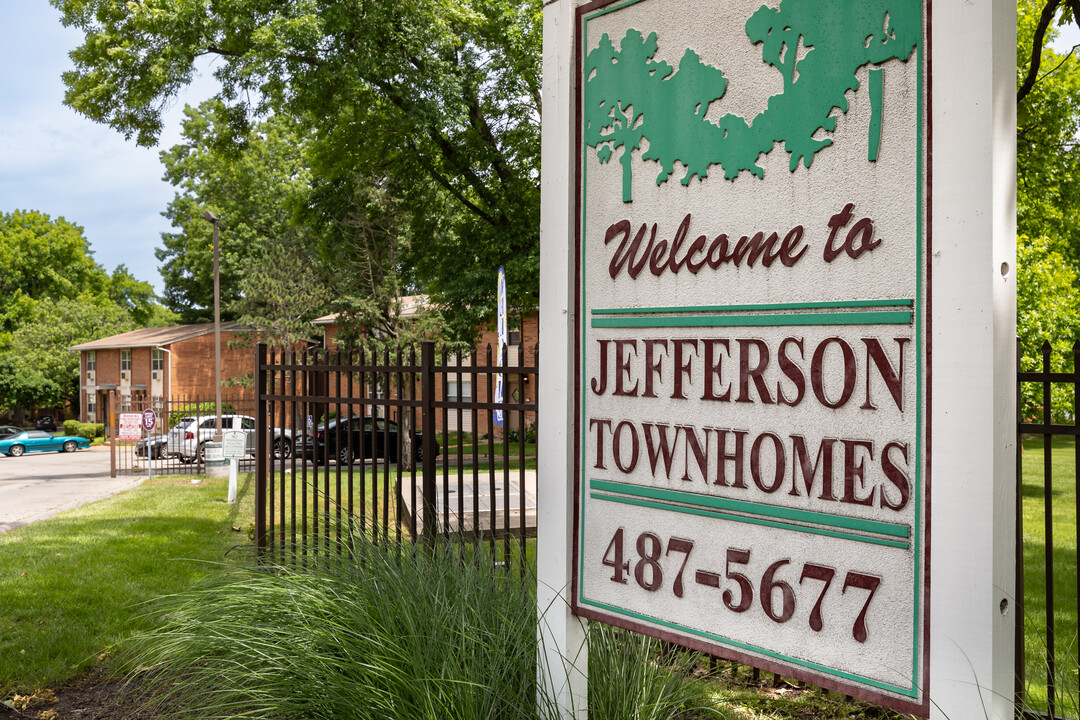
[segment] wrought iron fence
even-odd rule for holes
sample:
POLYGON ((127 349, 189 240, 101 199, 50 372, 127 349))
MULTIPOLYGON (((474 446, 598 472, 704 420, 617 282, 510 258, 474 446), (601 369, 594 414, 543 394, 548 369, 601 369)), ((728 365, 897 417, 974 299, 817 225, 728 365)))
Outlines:
POLYGON ((1075 525, 1080 516, 1080 483, 1077 478, 1080 467, 1080 443, 1076 439, 1080 432, 1077 418, 1080 413, 1080 346, 1080 340, 1073 347, 1071 372, 1052 372, 1051 344, 1045 341, 1041 349, 1041 368, 1037 371, 1020 371, 1021 348, 1017 346, 1018 371, 1016 393, 1018 413, 1016 471, 1016 601, 1020 611, 1015 614, 1015 698, 1018 715, 1034 718, 1056 718, 1061 708, 1061 680, 1068 674, 1074 675, 1080 666, 1080 648, 1074 635, 1063 642, 1077 654, 1071 658, 1072 666, 1064 669, 1059 666, 1057 649, 1062 646, 1056 633, 1055 580, 1055 555, 1057 550, 1072 551, 1066 572, 1075 586, 1074 618, 1080 616, 1080 576, 1077 572, 1077 548, 1075 525), (1042 483, 1040 488, 1030 488, 1042 495, 1044 573, 1040 588, 1025 588, 1024 497, 1023 467, 1024 435, 1042 436, 1042 483), (1055 480, 1070 480, 1056 477, 1052 460, 1053 439, 1059 436, 1073 437, 1072 480, 1075 494, 1075 507, 1063 509, 1073 513, 1073 542, 1071 548, 1060 548, 1054 542, 1055 480), (1045 648, 1042 660, 1046 682, 1046 708, 1033 708, 1026 692, 1028 678, 1026 672, 1025 619, 1040 611, 1045 648), (1072 391, 1072 413, 1063 413, 1072 423, 1053 423, 1052 387, 1064 385, 1072 391), (1023 401, 1024 384, 1037 384, 1041 401, 1025 411, 1023 401), (1025 595, 1045 597, 1045 607, 1041 608, 1025 601, 1025 595))
POLYGON ((340 551, 355 531, 367 533, 374 542, 415 543, 455 538, 488 543, 501 562, 525 570, 536 530, 535 430, 537 373, 535 347, 531 366, 525 364, 524 352, 517 353, 517 363, 499 366, 489 345, 483 353, 436 354, 433 342, 425 342, 419 347, 358 351, 276 350, 260 344, 257 353, 256 545, 265 556, 301 560, 340 551), (495 389, 501 374, 506 393, 498 403, 495 389), (289 438, 289 446, 273 446, 273 438, 289 438))
MULTIPOLYGON (((110 444, 112 476, 148 474, 202 474, 205 470, 205 444, 213 438, 216 425, 216 396, 137 397, 122 399, 114 394, 110 399, 106 433, 110 444), (141 414, 150 408, 155 411, 156 421, 153 430, 141 432, 140 440, 123 440, 119 439, 121 415, 125 413, 141 414)), ((254 398, 251 393, 227 392, 222 395, 223 429, 243 430, 249 433, 249 455, 240 461, 240 469, 250 473, 254 468, 255 433, 254 398)))

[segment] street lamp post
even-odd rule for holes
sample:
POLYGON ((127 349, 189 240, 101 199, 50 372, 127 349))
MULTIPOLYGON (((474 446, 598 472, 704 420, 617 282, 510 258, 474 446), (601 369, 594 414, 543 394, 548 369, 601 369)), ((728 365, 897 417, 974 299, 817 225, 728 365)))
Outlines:
POLYGON ((213 439, 215 443, 222 443, 221 382, 220 317, 219 247, 218 218, 208 210, 203 213, 203 217, 213 225, 213 260, 214 282, 214 344, 215 360, 214 364, 215 374, 215 405, 216 417, 215 434, 213 439))

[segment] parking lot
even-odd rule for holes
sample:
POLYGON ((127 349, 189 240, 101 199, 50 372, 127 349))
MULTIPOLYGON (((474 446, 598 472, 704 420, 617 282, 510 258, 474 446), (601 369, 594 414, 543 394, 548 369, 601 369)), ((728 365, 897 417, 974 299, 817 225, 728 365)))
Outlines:
POLYGON ((144 480, 146 476, 110 478, 110 456, 108 446, 98 446, 72 453, 45 452, 29 454, 18 458, 0 455, 0 534, 136 486, 144 480))

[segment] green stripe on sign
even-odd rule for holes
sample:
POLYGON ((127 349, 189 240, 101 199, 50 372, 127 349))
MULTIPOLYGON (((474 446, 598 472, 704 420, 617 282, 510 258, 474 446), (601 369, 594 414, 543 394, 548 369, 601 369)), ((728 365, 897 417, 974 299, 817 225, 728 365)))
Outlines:
POLYGON ((714 641, 719 643, 762 654, 768 657, 785 661, 824 673, 910 697, 917 697, 917 689, 913 684, 911 688, 906 688, 834 668, 829 666, 773 651, 754 645, 737 641, 730 638, 640 613, 628 609, 581 597, 579 602, 617 614, 633 618, 714 641))
POLYGON ((913 299, 885 299, 878 300, 827 301, 782 303, 737 304, 727 305, 687 306, 624 308, 596 308, 591 310, 592 315, 665 313, 766 311, 783 310, 876 307, 887 307, 898 306, 909 307, 913 306, 913 299))
POLYGON ((875 312, 819 313, 787 314, 659 317, 592 318, 590 327, 597 328, 712 327, 803 326, 830 325, 911 324, 912 311, 881 311, 875 312))
POLYGON ((604 500, 639 507, 646 507, 676 512, 703 517, 707 517, 804 533, 908 550, 910 546, 907 541, 860 535, 851 532, 799 525, 787 522, 763 519, 744 515, 739 515, 716 510, 711 510, 658 501, 592 492, 589 497, 599 500, 604 500))
POLYGON ((679 503, 686 505, 738 512, 750 515, 757 515, 883 535, 906 538, 910 536, 910 528, 905 524, 883 522, 751 502, 734 500, 707 495, 594 479, 590 479, 590 489, 594 491, 607 492, 679 503))

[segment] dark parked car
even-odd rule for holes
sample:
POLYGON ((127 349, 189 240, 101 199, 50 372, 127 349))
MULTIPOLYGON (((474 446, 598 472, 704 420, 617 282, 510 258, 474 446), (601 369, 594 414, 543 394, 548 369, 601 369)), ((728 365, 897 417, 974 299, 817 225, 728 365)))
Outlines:
POLYGON ((51 415, 40 415, 37 420, 35 426, 37 430, 49 432, 55 432, 57 429, 55 418, 51 415))
POLYGON ((21 432, 23 431, 23 429, 15 426, 0 426, 0 439, 2 439, 21 432))
MULTIPOLYGON (((383 458, 388 456, 391 462, 397 462, 399 448, 398 427, 395 422, 381 418, 355 417, 333 420, 319 425, 314 432, 308 435, 304 454, 320 464, 327 455, 341 464, 351 464, 362 458, 383 458)), ((414 432, 412 438, 414 459, 419 463, 423 458, 422 433, 414 432)), ((440 447, 435 441, 435 456, 439 455, 440 447)))
POLYGON ((168 438, 164 435, 157 435, 141 439, 137 442, 136 451, 136 457, 147 457, 147 447, 149 444, 151 455, 151 459, 164 459, 168 438))

